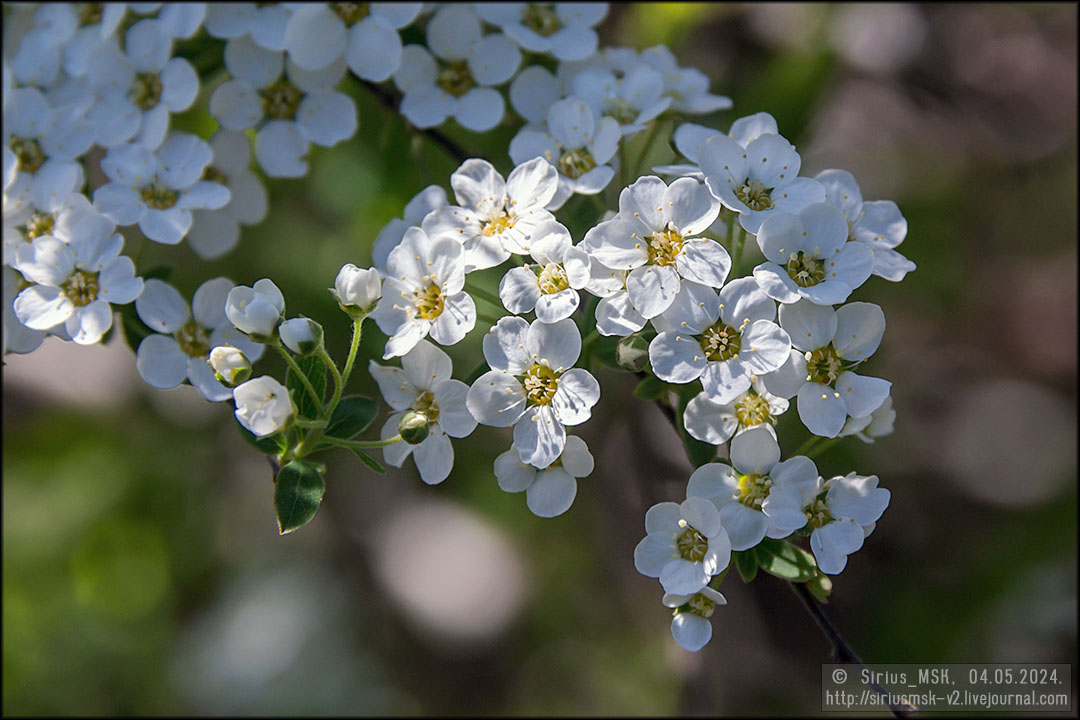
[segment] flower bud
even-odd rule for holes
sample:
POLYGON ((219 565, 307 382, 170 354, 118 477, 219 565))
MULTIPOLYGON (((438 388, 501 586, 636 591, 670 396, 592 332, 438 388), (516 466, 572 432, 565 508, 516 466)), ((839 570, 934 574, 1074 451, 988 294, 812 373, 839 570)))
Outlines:
POLYGON ((279 335, 283 343, 295 354, 305 356, 312 354, 319 348, 323 339, 323 329, 317 322, 305 317, 298 317, 282 322, 278 329, 279 335))
POLYGON ((241 425, 258 437, 262 437, 274 434, 284 429, 296 411, 288 389, 270 376, 260 376, 236 387, 233 392, 236 407, 235 414, 241 425))
POLYGON ((426 439, 429 433, 429 426, 430 422, 428 418, 424 413, 414 410, 410 410, 403 415, 399 421, 398 426, 398 430, 403 440, 409 444, 416 445, 422 442, 426 439))
POLYGON ((343 310, 351 314, 367 315, 372 311, 382 295, 381 280, 377 270, 373 268, 362 269, 350 263, 343 266, 339 272, 335 281, 334 293, 343 310))
POLYGON ((210 353, 208 362, 218 381, 227 387, 233 387, 245 381, 250 377, 252 370, 252 364, 242 350, 228 345, 213 347, 210 353))
POLYGON ((634 372, 644 371, 649 366, 649 342, 639 335, 635 334, 623 338, 616 346, 616 360, 619 366, 634 372))
POLYGON ((281 292, 270 279, 265 278, 256 282, 253 287, 239 286, 232 289, 227 296, 225 314, 235 327, 259 342, 266 342, 271 338, 284 313, 285 303, 281 292))

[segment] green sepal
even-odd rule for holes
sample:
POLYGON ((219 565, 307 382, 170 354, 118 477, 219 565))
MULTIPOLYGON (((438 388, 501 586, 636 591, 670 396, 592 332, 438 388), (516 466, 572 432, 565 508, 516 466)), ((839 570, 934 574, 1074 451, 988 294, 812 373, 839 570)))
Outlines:
POLYGON ((320 398, 320 404, 317 406, 304 384, 293 372, 290 366, 287 371, 285 385, 291 392, 299 414, 304 417, 311 419, 318 419, 322 410, 321 403, 325 398, 325 393, 327 382, 327 375, 324 363, 318 356, 295 357, 296 364, 306 376, 320 398))
POLYGON ((272 455, 278 455, 286 449, 287 445, 287 440, 284 432, 280 432, 272 435, 259 438, 245 428, 236 420, 237 428, 244 440, 261 452, 272 455))
POLYGON ((752 549, 745 551, 732 551, 732 559, 738 572, 744 583, 748 583, 752 581, 757 573, 758 566, 755 554, 752 549))
POLYGON ((781 579, 793 582, 807 582, 814 578, 818 573, 813 555, 791 543, 769 538, 765 538, 753 551, 762 570, 781 579))
POLYGON ((385 474, 386 472, 382 465, 372 457, 360 449, 356 448, 347 448, 350 450, 370 469, 379 474, 385 474))
POLYGON ((313 519, 318 510, 325 492, 325 483, 318 467, 311 463, 300 460, 293 460, 280 469, 275 480, 274 500, 280 534, 287 534, 308 523, 313 519))
POLYGON ((326 436, 342 439, 349 439, 368 428, 374 420, 378 411, 377 403, 371 398, 360 395, 351 395, 343 398, 335 409, 324 432, 326 436))
POLYGON ((660 398, 667 389, 667 384, 652 375, 648 375, 638 383, 633 392, 634 397, 647 401, 654 401, 660 398))
POLYGON ((806 583, 807 588, 811 593, 820 603, 825 604, 828 602, 828 598, 831 593, 833 585, 831 579, 822 572, 818 571, 814 578, 806 583))

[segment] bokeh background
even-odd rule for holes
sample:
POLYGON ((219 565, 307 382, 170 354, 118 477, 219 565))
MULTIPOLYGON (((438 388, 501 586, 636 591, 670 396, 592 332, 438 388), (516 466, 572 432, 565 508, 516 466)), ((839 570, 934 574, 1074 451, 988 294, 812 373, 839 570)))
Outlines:
MULTIPOLYGON (((598 461, 568 514, 549 521, 533 517, 520 496, 499 491, 490 464, 510 443, 508 432, 482 428, 458 444, 456 470, 442 486, 423 486, 412 465, 375 477, 346 453, 327 456, 328 492, 315 522, 288 537, 276 535, 270 466, 236 434, 228 405, 203 403, 191 388, 155 392, 138 379, 130 350, 117 337, 110 346, 84 348, 51 339, 31 356, 8 356, 3 372, 3 705, 4 714, 813 714, 819 711, 819 664, 829 660, 829 646, 786 586, 768 575, 746 586, 733 574, 722 586, 730 604, 714 614, 712 644, 696 655, 675 646, 658 584, 635 573, 631 557, 650 503, 681 499, 690 470, 678 439, 657 409, 632 397, 634 377, 601 368, 603 396, 582 433, 598 461)), ((768 110, 802 154, 805 175, 833 166, 854 172, 867 199, 895 199, 910 223, 902 250, 919 268, 898 286, 874 277, 855 295, 885 308, 889 330, 866 372, 893 380, 897 432, 869 446, 851 437, 818 459, 822 473, 877 473, 894 498, 875 533, 838 578, 827 613, 865 660, 873 662, 1071 662, 1077 668, 1077 5, 1018 5, 615 4, 600 31, 605 44, 670 46, 684 65, 701 67, 735 106, 702 121, 723 129, 741 115, 768 110)), ((348 325, 325 290, 343 262, 367 265, 377 231, 427 183, 446 185, 457 163, 356 86, 361 131, 331 151, 315 150, 307 180, 270 182, 271 214, 224 260, 203 264, 185 247, 147 247, 141 265, 175 264, 174 283, 187 295, 205 278, 223 274, 244 285, 268 275, 283 289, 290 313, 322 319, 333 351, 343 357, 348 325)), ((450 126, 446 133, 508 170, 509 125, 484 138, 450 126)), ((480 332, 449 350, 462 377, 478 364, 480 332)), ((377 358, 384 340, 370 324, 362 352, 377 358)), ((179 123, 209 135, 213 122, 194 111, 179 123)), ((367 373, 357 373, 353 390, 375 392, 367 373)), ((657 163, 674 157, 665 144, 652 151, 657 163)))

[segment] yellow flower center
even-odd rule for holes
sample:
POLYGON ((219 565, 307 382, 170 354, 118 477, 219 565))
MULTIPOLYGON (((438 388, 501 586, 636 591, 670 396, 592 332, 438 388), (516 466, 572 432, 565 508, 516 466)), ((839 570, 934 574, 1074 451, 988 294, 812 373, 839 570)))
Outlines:
POLYGON ((579 178, 587 172, 596 167, 596 161, 588 150, 584 148, 580 148, 563 154, 557 162, 557 167, 560 172, 567 177, 574 179, 579 178))
POLYGON ((208 165, 203 173, 202 180, 207 181, 215 182, 223 185, 227 185, 227 177, 224 172, 212 165, 208 165))
POLYGON ((549 367, 543 365, 535 364, 525 373, 523 383, 527 396, 529 405, 550 405, 558 387, 558 374, 549 367))
POLYGON ((821 528, 834 520, 830 513, 823 497, 818 497, 804 509, 804 513, 807 517, 809 526, 814 529, 821 528))
POLYGON ((809 287, 824 281, 825 277, 824 261, 804 251, 799 251, 789 257, 786 267, 787 272, 793 281, 800 287, 809 287))
POLYGON ((776 418, 771 417, 771 409, 768 401, 752 390, 740 396, 734 404, 735 415, 740 425, 745 428, 759 425, 768 422, 776 425, 776 418))
POLYGON ((499 211, 497 215, 488 221, 485 225, 482 231, 484 236, 489 237, 500 234, 513 227, 517 219, 504 211, 499 211))
POLYGON ((807 365, 807 381, 827 385, 831 385, 844 370, 842 361, 831 343, 827 346, 805 354, 807 365))
POLYGON ((555 294, 569 288, 569 282, 565 271, 559 264, 553 263, 548 263, 538 274, 538 282, 541 292, 545 294, 555 294))
POLYGON ((259 91, 262 101, 263 111, 269 117, 275 119, 293 119, 297 113, 298 107, 304 94, 294 85, 284 78, 280 78, 269 86, 259 91))
POLYGON ((697 593, 687 602, 687 612, 706 618, 711 617, 715 609, 715 603, 702 593, 697 593))
POLYGON ((736 197, 752 210, 758 211, 773 208, 774 206, 770 196, 771 188, 766 188, 761 181, 754 179, 748 179, 746 182, 735 190, 736 197))
POLYGON ((171 208, 175 205, 180 194, 175 190, 165 187, 155 180, 148 185, 142 187, 140 191, 141 198, 147 206, 154 209, 163 210, 171 208))
POLYGON ((757 510, 761 509, 762 504, 768 495, 773 482, 769 476, 752 474, 748 475, 740 475, 738 486, 740 495, 738 501, 744 505, 757 510))
POLYGON ((192 319, 179 329, 174 335, 181 350, 190 357, 199 357, 208 356, 210 351, 209 337, 205 329, 192 319))
POLYGON ((81 26, 97 24, 101 22, 104 7, 104 3, 79 3, 79 21, 81 26))
POLYGON ((132 100, 140 109, 147 110, 156 107, 160 101, 163 88, 161 81, 156 73, 137 73, 129 93, 132 100))
POLYGON ((682 248, 683 238, 676 230, 669 225, 668 229, 659 231, 648 236, 648 260, 650 264, 664 266, 674 266, 682 248))
POLYGON ((61 287, 62 292, 75 306, 84 307, 97 299, 99 290, 98 273, 81 270, 77 270, 69 278, 61 287))
POLYGON ((561 29, 563 24, 550 4, 529 4, 523 12, 521 21, 524 26, 545 37, 549 37, 561 29))
POLYGON ((429 391, 423 391, 411 405, 412 409, 422 414, 428 419, 429 423, 437 421, 439 414, 439 408, 435 401, 433 394, 429 391))
POLYGON ((477 85, 465 61, 455 61, 447 64, 440 72, 437 79, 438 86, 454 97, 460 97, 477 85))
POLYGON ((368 16, 370 11, 370 3, 335 2, 337 3, 330 3, 330 7, 347 26, 351 26, 368 16))
POLYGON ((681 558, 695 562, 699 562, 703 560, 708 550, 708 541, 701 533, 691 526, 687 525, 685 529, 676 539, 676 544, 681 558))
POLYGON ((638 116, 638 112, 627 100, 620 98, 606 98, 603 103, 604 107, 604 114, 613 118, 621 125, 626 125, 634 123, 638 116))
POLYGON ((413 304, 416 311, 416 315, 424 319, 432 320, 440 315, 443 311, 445 304, 445 296, 440 286, 432 282, 414 295, 413 304))
POLYGON ((45 161, 45 155, 35 138, 25 138, 12 137, 8 146, 16 156, 19 170, 28 173, 35 173, 45 161))
POLYGON ((17 228, 28 242, 36 238, 45 235, 50 235, 55 227, 55 220, 52 214, 40 212, 34 212, 25 224, 17 228))
POLYGON ((717 323, 706 329, 698 340, 708 360, 712 362, 721 362, 738 356, 741 345, 741 335, 736 329, 718 320, 717 323))

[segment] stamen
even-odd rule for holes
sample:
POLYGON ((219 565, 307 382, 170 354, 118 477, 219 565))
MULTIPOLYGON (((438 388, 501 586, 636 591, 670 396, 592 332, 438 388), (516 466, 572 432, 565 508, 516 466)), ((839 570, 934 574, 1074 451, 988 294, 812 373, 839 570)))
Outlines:
POLYGON ((553 8, 547 4, 529 4, 522 13, 521 21, 524 26, 532 30, 541 36, 548 37, 562 29, 563 25, 553 8))
POLYGON ((650 264, 662 266, 674 266, 682 248, 683 242, 683 237, 670 223, 667 229, 659 231, 648 236, 648 260, 650 264))
POLYGON ((99 290, 98 273, 82 270, 78 270, 72 274, 68 280, 61 287, 62 292, 75 306, 80 307, 86 306, 97 299, 99 290))
POLYGON ((772 188, 766 188, 764 184, 760 181, 755 179, 749 179, 735 190, 736 197, 752 210, 759 211, 773 208, 774 204, 771 199, 770 195, 772 188))
POLYGON ((556 166, 560 172, 567 177, 575 179, 580 177, 597 166, 595 160, 589 151, 585 148, 580 148, 564 153, 559 159, 556 166))
POLYGON ((558 383, 558 374, 549 367, 535 363, 526 373, 523 379, 523 383, 527 396, 528 404, 533 405, 549 405, 557 391, 558 383))
POLYGON ((721 362, 738 356, 741 346, 741 336, 735 329, 719 320, 716 324, 706 329, 700 337, 699 342, 708 360, 712 362, 721 362))

